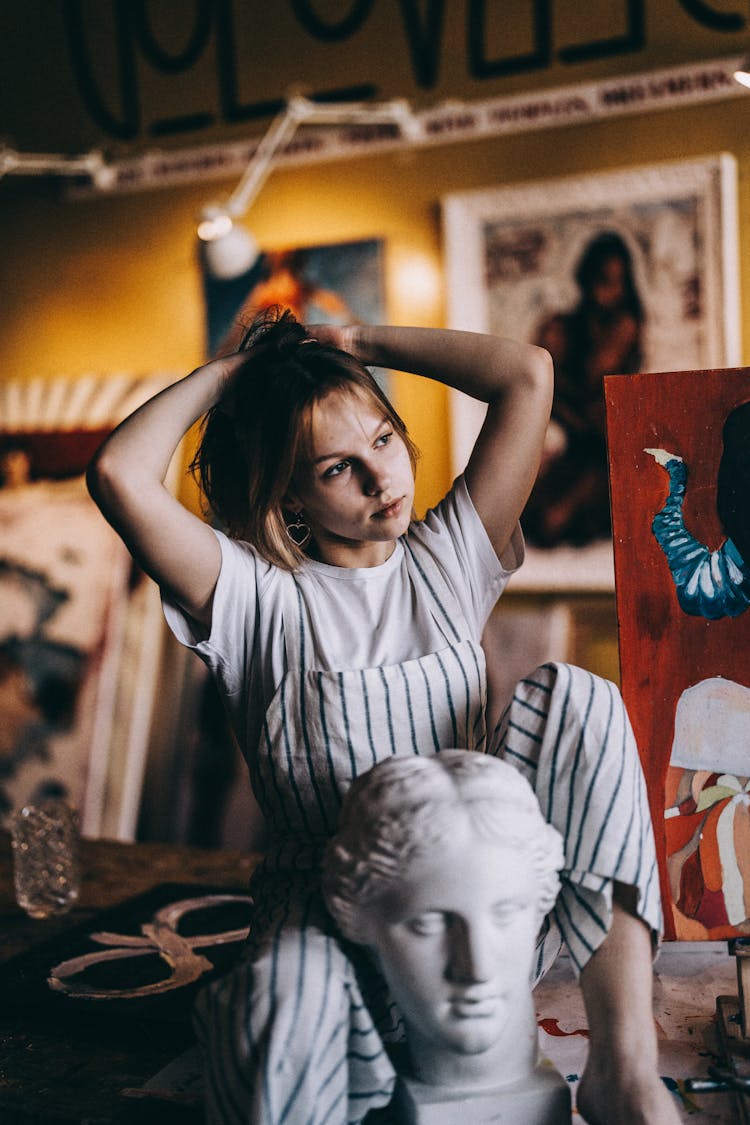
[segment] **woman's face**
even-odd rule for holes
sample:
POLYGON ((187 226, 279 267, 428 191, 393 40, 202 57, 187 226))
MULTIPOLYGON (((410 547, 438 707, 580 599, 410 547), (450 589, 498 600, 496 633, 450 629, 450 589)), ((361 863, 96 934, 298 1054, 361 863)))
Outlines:
POLYGON ((600 270, 592 285, 592 297, 595 304, 600 308, 607 311, 615 309, 621 304, 625 296, 626 271, 624 262, 614 255, 609 257, 603 262, 600 270))
POLYGON ((311 529, 319 557, 322 561, 345 567, 371 567, 384 562, 391 554, 396 539, 406 531, 410 523, 414 496, 414 476, 406 445, 376 401, 358 390, 339 390, 331 392, 312 408, 310 456, 296 471, 288 499, 294 508, 301 508, 311 529))

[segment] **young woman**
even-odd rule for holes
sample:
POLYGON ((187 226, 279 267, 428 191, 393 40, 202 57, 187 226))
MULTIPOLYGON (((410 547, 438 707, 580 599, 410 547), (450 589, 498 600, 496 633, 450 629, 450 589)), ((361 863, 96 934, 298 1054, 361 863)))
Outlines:
POLYGON ((252 330, 237 353, 208 363, 143 405, 104 444, 88 472, 92 496, 163 592, 166 617, 179 639, 199 652, 217 678, 269 830, 269 848, 254 878, 255 918, 244 956, 225 980, 206 987, 198 1003, 197 1026, 206 1054, 208 1116, 212 1123, 343 1125, 389 1104, 395 1078, 387 1044, 402 1039, 401 1022, 383 984, 341 939, 322 903, 319 863, 350 781, 383 757, 458 748, 502 755, 530 778, 545 816, 565 838, 563 888, 539 944, 539 973, 551 962, 565 939, 578 970, 590 1021, 591 1051, 579 1094, 579 1109, 589 1123, 666 1125, 680 1120, 656 1072, 656 1042, 651 1010, 651 957, 661 918, 653 842, 636 749, 615 687, 568 665, 547 665, 519 684, 506 716, 488 739, 485 729, 486 680, 480 635, 492 608, 524 552, 517 522, 537 471, 552 399, 550 355, 537 347, 477 334, 411 327, 303 327, 286 317, 252 330), (465 471, 442 502, 421 521, 412 520, 415 453, 403 425, 365 367, 374 364, 439 380, 487 403, 487 416, 465 471), (187 430, 208 412, 197 462, 207 497, 229 534, 218 533, 179 504, 162 485, 172 454, 187 430))

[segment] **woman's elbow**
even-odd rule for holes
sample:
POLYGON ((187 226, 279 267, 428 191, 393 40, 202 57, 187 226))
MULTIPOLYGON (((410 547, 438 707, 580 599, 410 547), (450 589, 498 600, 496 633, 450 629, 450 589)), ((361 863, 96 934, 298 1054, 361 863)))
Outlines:
POLYGON ((110 475, 106 446, 102 446, 94 455, 87 466, 85 477, 88 491, 98 505, 107 487, 107 480, 110 475))
POLYGON ((525 366, 525 382, 528 389, 551 409, 554 387, 554 363, 551 353, 542 347, 529 344, 525 366))
POLYGON ((532 344, 528 346, 531 349, 530 362, 534 370, 536 378, 542 385, 552 387, 554 380, 554 363, 552 355, 546 348, 532 344))
POLYGON ((129 475, 120 463, 120 459, 113 455, 106 442, 95 454, 89 463, 86 472, 86 482, 89 493, 99 508, 108 515, 120 508, 125 501, 129 487, 129 475))

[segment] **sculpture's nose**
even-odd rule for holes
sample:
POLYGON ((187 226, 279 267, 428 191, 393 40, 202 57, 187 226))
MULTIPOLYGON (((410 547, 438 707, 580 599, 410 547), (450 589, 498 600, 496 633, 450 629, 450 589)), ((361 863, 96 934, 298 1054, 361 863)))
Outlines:
POLYGON ((456 919, 451 928, 449 937, 450 949, 449 953, 448 974, 451 980, 467 983, 479 983, 490 979, 495 969, 494 963, 496 954, 489 929, 479 921, 456 919))

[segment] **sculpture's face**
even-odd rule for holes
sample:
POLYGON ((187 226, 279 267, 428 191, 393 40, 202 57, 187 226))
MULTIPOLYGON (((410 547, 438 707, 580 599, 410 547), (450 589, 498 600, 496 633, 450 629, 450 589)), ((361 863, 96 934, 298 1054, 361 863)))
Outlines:
POLYGON ((480 840, 459 815, 456 833, 442 844, 434 860, 424 860, 404 871, 403 879, 374 905, 368 937, 405 1020, 413 1056, 422 1046, 469 1056, 489 1051, 512 1026, 514 1013, 523 1009, 522 998, 529 998, 531 969, 540 918, 536 877, 525 853, 500 842, 480 840))

